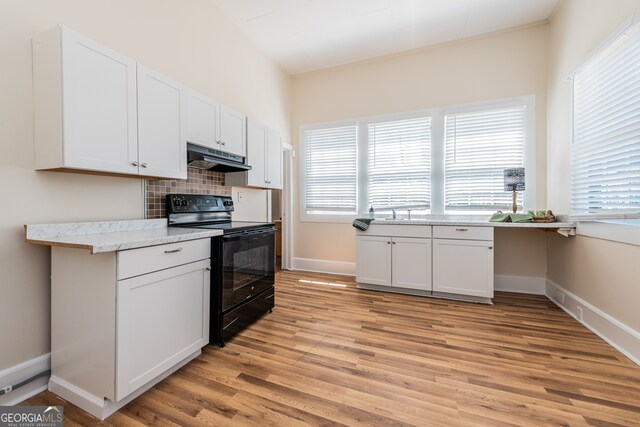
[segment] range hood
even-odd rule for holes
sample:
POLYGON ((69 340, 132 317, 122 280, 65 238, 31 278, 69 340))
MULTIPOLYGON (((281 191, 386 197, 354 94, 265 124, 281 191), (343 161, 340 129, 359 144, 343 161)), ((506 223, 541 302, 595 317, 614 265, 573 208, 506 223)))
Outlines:
POLYGON ((187 145, 187 156, 188 166, 194 168, 219 172, 235 172, 251 170, 251 166, 244 164, 245 158, 241 156, 223 152, 218 150, 203 147, 189 143, 187 145))

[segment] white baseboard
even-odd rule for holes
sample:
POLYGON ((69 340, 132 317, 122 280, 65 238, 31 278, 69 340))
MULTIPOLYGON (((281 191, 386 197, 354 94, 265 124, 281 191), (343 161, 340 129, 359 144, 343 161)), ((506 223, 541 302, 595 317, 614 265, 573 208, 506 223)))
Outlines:
POLYGON ((636 364, 640 365, 640 332, 635 330, 573 294, 552 281, 547 279, 546 284, 546 296, 562 309, 605 341, 622 353, 636 364), (579 315, 579 308, 582 308, 582 316, 579 315))
POLYGON ((312 272, 316 272, 337 274, 355 276, 356 267, 354 262, 346 262, 329 260, 298 258, 292 258, 292 269, 312 272))
POLYGON ((546 290, 546 277, 540 277, 514 276, 508 275, 494 275, 494 291, 501 291, 527 294, 544 295, 546 290))
MULTIPOLYGON (((50 369, 50 354, 46 354, 24 362, 6 369, 0 372, 0 388, 12 386, 29 379, 50 369)), ((43 376, 0 397, 0 406, 10 406, 15 405, 47 389, 48 376, 43 376)))

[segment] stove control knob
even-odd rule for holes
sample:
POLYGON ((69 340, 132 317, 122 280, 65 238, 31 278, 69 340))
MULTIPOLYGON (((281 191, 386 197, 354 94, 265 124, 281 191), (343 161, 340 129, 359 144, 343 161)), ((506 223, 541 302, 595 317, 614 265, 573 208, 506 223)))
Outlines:
POLYGON ((173 204, 177 207, 180 206, 180 201, 178 200, 174 200, 173 204))

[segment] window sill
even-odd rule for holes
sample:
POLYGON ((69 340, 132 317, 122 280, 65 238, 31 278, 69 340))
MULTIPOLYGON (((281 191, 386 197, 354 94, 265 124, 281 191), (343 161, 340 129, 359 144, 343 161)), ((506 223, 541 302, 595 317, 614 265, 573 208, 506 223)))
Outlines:
POLYGON ((640 246, 640 219, 601 219, 597 220, 579 220, 576 232, 579 235, 633 245, 640 246))

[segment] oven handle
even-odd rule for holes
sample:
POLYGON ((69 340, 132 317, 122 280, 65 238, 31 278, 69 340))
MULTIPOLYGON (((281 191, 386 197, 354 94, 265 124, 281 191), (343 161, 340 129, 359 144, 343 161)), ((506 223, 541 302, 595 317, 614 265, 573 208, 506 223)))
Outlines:
POLYGON ((225 241, 241 237, 250 236, 260 236, 264 235, 265 236, 272 235, 276 233, 276 229, 261 229, 263 230, 251 231, 245 231, 233 233, 224 234, 223 238, 225 241))

